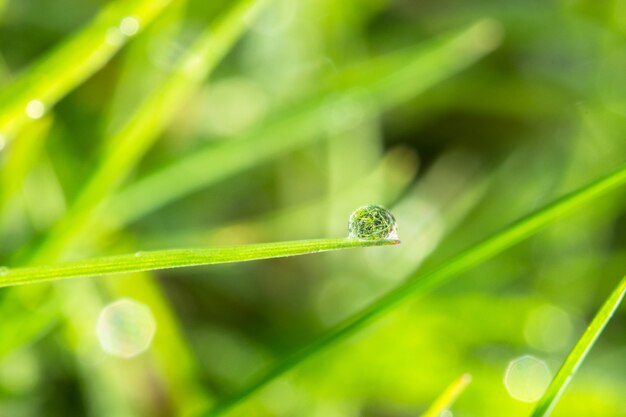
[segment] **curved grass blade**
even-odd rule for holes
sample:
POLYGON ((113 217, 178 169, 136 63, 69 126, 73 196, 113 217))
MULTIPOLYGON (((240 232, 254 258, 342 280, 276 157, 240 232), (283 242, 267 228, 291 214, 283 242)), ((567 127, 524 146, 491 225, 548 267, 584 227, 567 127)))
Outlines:
MULTIPOLYGON (((192 92, 197 85, 219 62, 246 29, 250 20, 267 0, 241 0, 229 7, 225 14, 217 18, 177 62, 169 78, 149 96, 139 109, 130 117, 128 122, 115 136, 109 149, 97 170, 63 219, 53 229, 41 246, 32 253, 25 256, 26 261, 17 263, 54 263, 80 235, 100 204, 122 181, 152 142, 156 139, 187 93, 192 92)), ((0 301, 0 317, 16 317, 13 321, 5 323, 5 327, 12 326, 11 333, 18 333, 20 329, 33 327, 29 321, 33 321, 30 314, 26 314, 28 304, 41 304, 52 298, 47 285, 13 288, 17 293, 0 301), (22 306, 18 302, 10 304, 5 300, 14 299, 22 300, 22 306)), ((23 338, 7 339, 3 347, 4 352, 8 352, 23 344, 23 338)), ((43 323, 37 327, 44 330, 56 319, 57 315, 46 315, 48 323, 43 323)))
POLYGON ((531 417, 545 417, 549 416, 571 380, 606 326, 620 304, 626 292, 626 277, 624 277, 613 291, 609 297, 602 306, 585 331, 565 360, 533 412, 531 417))
POLYGON ((66 215, 52 230, 33 258, 36 263, 50 262, 58 258, 83 231, 104 199, 114 192, 149 148, 176 113, 176 111, 202 81, 217 65, 248 27, 245 18, 253 11, 258 10, 266 0, 241 0, 234 5, 212 26, 205 30, 180 60, 167 80, 152 93, 118 133, 111 139, 109 148, 100 165, 66 215))
POLYGON ((210 185, 232 174, 260 163, 296 147, 304 145, 315 138, 314 132, 319 131, 320 123, 329 112, 350 102, 369 106, 373 105, 383 109, 396 105, 447 79, 497 48, 501 36, 499 26, 494 22, 482 20, 454 34, 405 50, 380 57, 352 67, 331 78, 321 90, 287 104, 272 117, 255 128, 218 146, 209 145, 125 188, 112 200, 107 212, 114 223, 106 227, 112 231, 193 192, 210 185), (292 135, 296 130, 300 134, 292 135))
POLYGON ((552 203, 517 221, 504 229, 461 253, 439 267, 425 272, 416 272, 402 285, 383 296, 365 308, 350 317, 307 346, 288 357, 258 379, 203 415, 213 417, 222 415, 260 390, 270 383, 320 352, 337 344, 392 310, 411 297, 423 295, 487 260, 540 231, 552 222, 560 218, 586 203, 615 189, 626 184, 626 165, 622 165, 615 171, 587 185, 564 196, 552 203))
POLYGON ((399 240, 364 241, 344 238, 342 239, 326 239, 295 241, 237 246, 221 248, 195 249, 180 249, 144 252, 63 263, 58 265, 17 268, 0 272, 0 287, 4 287, 32 283, 48 282, 66 278, 104 275, 111 274, 146 271, 187 266, 193 266, 237 262, 282 257, 321 252, 339 249, 399 244, 399 240))
POLYGON ((472 379, 470 374, 463 374, 449 386, 445 390, 420 417, 440 417, 445 410, 449 409, 459 396, 466 388, 470 384, 472 379))
POLYGON ((140 29, 150 23, 173 0, 118 0, 105 7, 87 27, 57 47, 15 79, 12 83, 0 92, 0 132, 9 139, 29 120, 25 110, 28 103, 33 100, 39 100, 45 108, 49 108, 106 64, 110 59, 124 44, 130 33, 124 34, 119 28, 125 18, 135 19, 140 29))

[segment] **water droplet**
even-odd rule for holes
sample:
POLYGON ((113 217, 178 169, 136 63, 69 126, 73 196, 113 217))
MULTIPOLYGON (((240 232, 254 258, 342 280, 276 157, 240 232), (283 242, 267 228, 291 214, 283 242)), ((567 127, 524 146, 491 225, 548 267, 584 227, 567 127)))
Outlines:
POLYGON ((134 17, 130 16, 122 19, 120 23, 119 28, 122 34, 126 36, 133 36, 138 32, 139 28, 139 21, 134 17))
POLYGON ((32 119, 40 119, 44 115, 46 110, 43 102, 39 100, 32 100, 27 103, 25 110, 28 117, 32 119))
POLYGON ((143 252, 142 251, 138 251, 134 253, 134 256, 139 257, 143 255, 143 252))
POLYGON ((0 276, 8 274, 9 272, 10 271, 8 267, 0 266, 0 276))
POLYGON ((156 323, 151 311, 148 306, 130 299, 123 299, 110 304, 101 310, 96 327, 96 333, 102 349, 110 355, 123 358, 133 358, 149 348, 156 330, 156 323))
POLYGON ((349 224, 349 237, 364 240, 398 239, 395 218, 388 210, 381 206, 377 205, 367 205, 357 209, 350 215, 349 224))
POLYGON ((505 372, 504 381, 505 386, 510 396, 519 401, 526 402, 535 402, 541 398, 548 386, 551 380, 551 374, 549 369, 544 361, 529 355, 525 355, 510 362, 505 372))

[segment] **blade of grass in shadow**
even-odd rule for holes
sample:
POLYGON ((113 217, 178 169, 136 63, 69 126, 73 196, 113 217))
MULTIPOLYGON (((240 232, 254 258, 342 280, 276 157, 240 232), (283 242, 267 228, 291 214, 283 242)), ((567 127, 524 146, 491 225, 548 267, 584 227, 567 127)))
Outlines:
POLYGON ((213 417, 221 415, 245 400, 276 379, 322 351, 342 341, 380 317, 388 313, 412 296, 423 295, 498 254, 533 235, 551 223, 587 203, 626 184, 626 165, 622 165, 615 171, 591 183, 564 196, 550 204, 521 219, 449 260, 439 267, 425 272, 416 272, 403 284, 380 298, 362 310, 353 315, 304 348, 289 356, 249 385, 203 415, 213 417))
POLYGON ((120 131, 111 139, 109 148, 100 165, 66 215, 51 231, 32 259, 36 263, 50 262, 59 257, 82 232, 103 200, 112 193, 125 178, 173 117, 181 105, 193 92, 197 86, 217 65, 244 32, 251 12, 258 10, 266 0, 243 0, 236 3, 213 25, 206 29, 180 60, 168 79, 146 99, 142 105, 120 131))
POLYGON ((76 277, 95 276, 119 273, 136 272, 178 267, 237 262, 299 255, 348 248, 390 245, 400 243, 396 240, 360 240, 345 238, 341 239, 322 239, 246 245, 220 248, 194 249, 180 249, 145 252, 70 262, 54 265, 7 269, 0 271, 0 287, 46 282, 67 278, 76 277))
POLYGON ((378 107, 382 109, 396 105, 424 91, 469 66, 497 47, 501 38, 500 28, 496 23, 483 20, 455 34, 403 51, 376 58, 348 69, 329 80, 321 90, 287 104, 268 119, 249 131, 218 146, 209 145, 192 153, 121 191, 111 202, 107 210, 108 218, 114 223, 104 226, 112 231, 201 188, 208 186, 234 173, 260 163, 314 139, 325 117, 341 108, 346 102, 378 107))
POLYGON ((448 410, 458 397, 466 388, 468 386, 472 379, 470 374, 463 374, 449 386, 446 389, 420 417, 440 417, 445 410, 448 410))
POLYGON ((620 304, 626 292, 626 276, 619 283, 605 302, 565 360, 533 412, 531 417, 545 417, 549 416, 576 372, 597 340, 611 318, 620 304))
MULTIPOLYGON (((118 0, 105 7, 89 25, 54 49, 20 75, 8 86, 0 92, 0 132, 8 138, 14 135, 29 118, 26 111, 28 104, 34 102, 44 111, 51 107, 63 97, 101 68, 123 46, 127 38, 151 22, 172 0, 118 0)), ((32 119, 39 116, 31 114, 32 119)))

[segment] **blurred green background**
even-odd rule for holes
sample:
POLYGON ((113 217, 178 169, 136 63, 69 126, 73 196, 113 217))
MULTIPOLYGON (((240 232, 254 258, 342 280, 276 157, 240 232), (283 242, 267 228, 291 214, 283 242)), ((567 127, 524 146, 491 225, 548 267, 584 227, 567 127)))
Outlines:
MULTIPOLYGON (((244 387, 267 369, 421 269, 436 265, 524 215, 622 164, 626 147, 626 0, 564 0, 558 1, 272 0, 256 15, 246 7, 232 13, 233 0, 127 1, 141 11, 157 3, 165 5, 151 19, 127 15, 118 26, 86 35, 102 44, 122 48, 82 83, 63 87, 58 104, 30 97, 22 125, 0 135, 0 264, 6 267, 144 250, 345 236, 349 212, 366 203, 383 204, 395 214, 402 245, 222 266, 204 267, 5 289, 0 291, 0 416, 194 416, 244 387), (121 299, 131 300, 116 319, 102 309, 121 299), (155 339, 146 342, 152 319, 156 325, 155 339)), ((417 417, 457 376, 468 372, 474 379, 450 411, 456 416, 527 416, 534 405, 514 398, 540 388, 555 371, 624 270, 624 197, 619 193, 605 197, 422 299, 407 303, 355 337, 318 355, 227 414, 234 416, 374 417, 417 417), (504 384, 508 363, 527 354, 541 365, 504 384)), ((0 0, 0 98, 25 73, 100 15, 115 15, 116 2, 89 0, 0 0)), ((626 416, 626 319, 620 309, 555 410, 554 416, 626 416)), ((27 85, 55 85, 93 49, 78 47, 27 85)))

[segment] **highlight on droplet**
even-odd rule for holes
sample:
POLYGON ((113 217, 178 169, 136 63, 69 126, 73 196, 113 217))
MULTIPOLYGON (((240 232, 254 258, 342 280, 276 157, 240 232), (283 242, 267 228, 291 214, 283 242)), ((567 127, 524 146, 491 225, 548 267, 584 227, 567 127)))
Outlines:
POLYGON ((394 217, 388 210, 381 206, 377 205, 366 205, 357 209, 350 215, 348 228, 349 230, 349 238, 353 238, 363 240, 373 240, 394 239, 398 239, 396 222, 394 217))
POLYGON ((504 384, 510 396, 519 401, 532 403, 537 401, 541 398, 551 381, 551 373, 546 363, 542 360, 530 355, 525 355, 511 361, 506 370, 504 377, 504 384))
POLYGON ((112 356, 129 359, 139 355, 150 347, 156 330, 156 322, 149 307, 132 299, 125 298, 112 303, 103 308, 99 316, 96 327, 97 338, 103 350, 112 356))
POLYGON ((40 119, 44 115, 46 110, 45 106, 43 102, 35 99, 28 102, 25 109, 26 114, 29 118, 34 119, 40 119))

